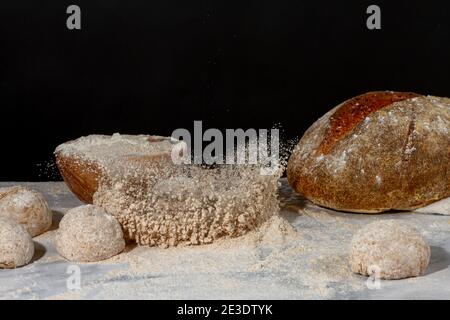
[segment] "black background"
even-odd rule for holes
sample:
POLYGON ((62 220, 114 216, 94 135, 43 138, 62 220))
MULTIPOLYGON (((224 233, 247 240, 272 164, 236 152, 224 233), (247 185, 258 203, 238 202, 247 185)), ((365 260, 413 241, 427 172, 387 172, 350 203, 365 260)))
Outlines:
POLYGON ((0 3, 0 137, 1 141, 0 180, 50 180, 59 178, 51 166, 53 149, 60 143, 91 133, 142 133, 170 135, 175 128, 192 129, 194 120, 203 120, 203 128, 269 128, 280 124, 285 138, 299 137, 318 117, 343 100, 367 91, 378 90, 414 91, 419 93, 450 96, 450 4, 446 1, 289 1, 245 0, 239 1, 187 0, 140 0, 126 1, 108 0, 72 1, 50 0, 16 0, 0 3), (367 30, 366 25, 366 9, 371 4, 380 5, 382 12, 382 30, 367 30), (66 29, 66 9, 71 3, 81 6, 82 30, 66 29))

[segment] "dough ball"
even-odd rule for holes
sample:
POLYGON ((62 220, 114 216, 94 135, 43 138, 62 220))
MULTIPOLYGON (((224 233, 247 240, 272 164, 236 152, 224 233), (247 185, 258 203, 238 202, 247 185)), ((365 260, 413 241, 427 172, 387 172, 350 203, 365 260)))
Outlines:
POLYGON ((19 224, 14 220, 10 218, 0 216, 0 268, 16 268, 28 264, 31 260, 34 254, 34 244, 32 239, 25 227, 19 224))
POLYGON ((359 230, 352 239, 350 257, 350 267, 353 272, 368 276, 379 272, 380 279, 399 279, 420 276, 426 269, 430 259, 430 248, 420 233, 412 227, 401 221, 391 220, 384 220, 371 223, 359 230))
POLYGON ((0 188, 0 216, 9 217, 13 219, 24 226, 32 237, 42 234, 49 229, 52 223, 52 213, 43 195, 33 190, 19 186, 14 187, 0 188))
POLYGON ((106 259, 118 254, 124 250, 125 244, 121 227, 117 220, 103 209, 93 205, 87 205, 74 208, 66 213, 60 223, 55 239, 55 246, 60 255, 71 261, 82 262, 93 262, 106 259))

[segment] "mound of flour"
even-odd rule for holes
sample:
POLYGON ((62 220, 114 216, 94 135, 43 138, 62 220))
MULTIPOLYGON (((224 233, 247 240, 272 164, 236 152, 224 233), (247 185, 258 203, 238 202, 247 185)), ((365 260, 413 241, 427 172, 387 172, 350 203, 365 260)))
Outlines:
POLYGON ((273 175, 261 175, 260 167, 247 165, 241 166, 226 165, 210 169, 198 166, 180 166, 168 167, 164 174, 158 169, 148 167, 137 162, 133 165, 115 166, 115 171, 108 175, 108 178, 101 182, 98 190, 94 196, 94 203, 106 209, 106 211, 116 217, 123 227, 126 237, 141 245, 167 247, 181 245, 209 244, 219 238, 240 236, 259 226, 279 211, 279 206, 277 194, 279 177, 282 170, 273 175))

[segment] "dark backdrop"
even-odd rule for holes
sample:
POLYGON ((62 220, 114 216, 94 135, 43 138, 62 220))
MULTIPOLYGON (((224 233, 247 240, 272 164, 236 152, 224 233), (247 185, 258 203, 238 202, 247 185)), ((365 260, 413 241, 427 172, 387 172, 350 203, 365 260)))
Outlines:
POLYGON ((285 139, 300 136, 312 122, 336 104, 352 96, 371 90, 400 90, 446 96, 450 96, 450 14, 448 1, 339 1, 327 0, 305 1, 245 0, 239 1, 187 0, 98 0, 82 1, 42 0, 17 0, 0 3, 0 133, 1 141, 0 180, 40 180, 59 179, 52 166, 52 152, 57 145, 67 140, 93 133, 144 133, 168 135, 176 128, 192 128, 194 120, 203 120, 204 127, 225 128, 269 128, 277 124, 283 128, 285 139), (371 31, 366 28, 366 7, 373 3, 382 8, 382 30, 371 31), (71 4, 80 5, 82 12, 82 30, 72 31, 66 28, 66 7, 71 4))

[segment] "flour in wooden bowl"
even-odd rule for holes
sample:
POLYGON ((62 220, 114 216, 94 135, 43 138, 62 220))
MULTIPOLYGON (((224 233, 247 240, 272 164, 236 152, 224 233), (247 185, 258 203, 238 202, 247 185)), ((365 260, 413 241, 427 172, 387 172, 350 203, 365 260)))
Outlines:
POLYGON ((94 203, 104 208, 119 220, 128 239, 133 240, 142 245, 167 247, 172 246, 206 244, 224 237, 238 237, 259 226, 279 211, 279 207, 277 195, 278 179, 282 171, 274 175, 261 175, 259 166, 234 166, 226 165, 211 169, 207 169, 199 166, 186 166, 174 167, 162 175, 160 170, 143 166, 138 163, 136 165, 116 166, 116 172, 100 183, 100 187, 94 196, 94 203))

